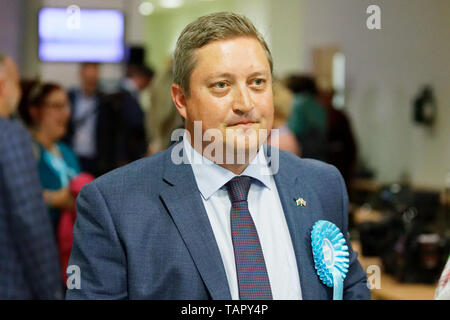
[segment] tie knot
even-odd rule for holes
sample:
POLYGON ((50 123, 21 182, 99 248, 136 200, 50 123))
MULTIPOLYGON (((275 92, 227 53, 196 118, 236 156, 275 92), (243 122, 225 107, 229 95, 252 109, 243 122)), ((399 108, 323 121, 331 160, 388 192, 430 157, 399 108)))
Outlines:
POLYGON ((247 201, 247 199, 250 187, 252 182, 252 178, 248 176, 238 176, 236 177, 235 177, 226 184, 228 192, 230 198, 232 203, 242 201, 247 201))

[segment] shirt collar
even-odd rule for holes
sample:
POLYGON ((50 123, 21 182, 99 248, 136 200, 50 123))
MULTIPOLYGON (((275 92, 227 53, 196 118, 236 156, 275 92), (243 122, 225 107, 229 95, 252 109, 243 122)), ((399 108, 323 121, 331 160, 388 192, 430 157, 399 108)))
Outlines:
MULTIPOLYGON (((187 138, 185 132, 183 139, 183 147, 194 174, 199 190, 204 198, 204 199, 208 199, 234 177, 239 176, 232 172, 216 164, 209 159, 203 156, 193 148, 187 138)), ((265 187, 271 189, 270 177, 271 172, 267 164, 267 159, 264 152, 264 148, 262 145, 259 149, 258 153, 241 175, 249 176, 253 178, 265 187)))
POLYGON ((126 90, 131 94, 135 96, 137 96, 139 93, 139 89, 132 79, 128 78, 125 78, 122 83, 122 87, 126 90))

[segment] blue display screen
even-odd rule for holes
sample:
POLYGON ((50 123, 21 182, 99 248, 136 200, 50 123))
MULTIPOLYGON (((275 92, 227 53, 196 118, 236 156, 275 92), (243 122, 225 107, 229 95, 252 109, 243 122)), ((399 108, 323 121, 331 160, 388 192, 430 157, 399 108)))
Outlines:
POLYGON ((106 9, 81 9, 74 6, 67 8, 44 8, 39 11, 39 58, 43 61, 66 62, 81 62, 85 61, 96 62, 121 62, 124 57, 124 18, 123 14, 120 10, 106 9))

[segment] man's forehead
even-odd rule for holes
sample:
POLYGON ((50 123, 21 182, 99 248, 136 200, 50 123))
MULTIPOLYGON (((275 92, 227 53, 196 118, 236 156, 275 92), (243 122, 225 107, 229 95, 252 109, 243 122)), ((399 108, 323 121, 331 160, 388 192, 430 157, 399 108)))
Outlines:
POLYGON ((263 47, 257 38, 246 36, 238 36, 236 37, 228 38, 224 39, 220 39, 211 41, 205 45, 195 50, 196 53, 203 52, 208 52, 209 54, 213 53, 219 54, 227 52, 232 49, 236 50, 248 51, 249 47, 254 46, 255 48, 258 47, 263 53, 264 51, 263 47))
POLYGON ((221 40, 215 40, 200 48, 195 50, 194 56, 196 67, 201 67, 203 72, 207 72, 212 76, 219 76, 228 73, 233 73, 232 66, 238 67, 235 71, 265 74, 270 73, 270 64, 263 47, 258 40, 252 37, 238 37, 234 38, 221 40))

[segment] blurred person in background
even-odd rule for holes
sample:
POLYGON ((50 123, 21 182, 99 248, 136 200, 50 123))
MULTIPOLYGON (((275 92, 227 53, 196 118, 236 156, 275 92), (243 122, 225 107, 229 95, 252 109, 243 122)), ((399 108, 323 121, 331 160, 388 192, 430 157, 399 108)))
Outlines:
POLYGON ((75 200, 83 185, 93 180, 94 176, 88 173, 82 173, 77 157, 70 147, 60 140, 65 136, 71 112, 67 94, 60 85, 53 83, 40 83, 36 81, 23 81, 22 85, 24 94, 19 107, 20 115, 30 130, 34 141, 34 152, 38 167, 40 180, 44 190, 44 197, 52 224, 55 238, 58 244, 59 256, 62 268, 62 279, 66 280, 66 270, 72 246, 73 238, 72 231, 76 216, 75 205, 75 200))
POLYGON ((288 127, 295 135, 301 147, 302 157, 307 158, 311 158, 326 161, 327 157, 327 114, 325 109, 318 100, 318 90, 314 78, 307 75, 291 75, 285 81, 288 88, 293 92, 294 96, 292 111, 288 121, 288 127))
POLYGON ((102 144, 102 150, 99 155, 100 175, 127 164, 144 156, 147 151, 147 142, 144 123, 145 117, 144 111, 140 104, 140 93, 150 85, 153 75, 153 70, 144 65, 129 65, 127 72, 127 76, 121 83, 118 91, 105 96, 104 104, 105 112, 105 116, 102 120, 101 138, 102 144))
POLYGON ((47 205, 54 230, 56 231, 60 216, 61 210, 73 210, 75 201, 68 188, 70 180, 80 173, 81 169, 77 157, 70 147, 60 140, 65 136, 71 112, 67 95, 63 88, 57 84, 51 83, 40 83, 36 80, 23 84, 23 96, 19 108, 20 115, 28 127, 33 138, 35 157, 38 162, 38 168, 41 183, 44 189, 44 198, 47 205))
POLYGON ((127 66, 126 78, 122 82, 121 87, 130 93, 134 97, 139 101, 139 94, 150 86, 154 76, 154 73, 153 69, 143 64, 141 65, 132 64, 127 66))
MULTIPOLYGON (((155 76, 155 72, 152 68, 145 65, 130 64, 127 68, 127 74, 131 75, 126 79, 132 79, 134 78, 133 82, 137 84, 136 86, 131 85, 131 90, 133 93, 133 88, 138 88, 135 92, 136 97, 143 112, 145 113, 149 110, 151 101, 151 89, 153 86, 155 76)), ((124 83, 122 81, 122 86, 124 83)))
POLYGON ((94 175, 98 175, 98 159, 99 149, 102 145, 102 141, 99 140, 101 136, 99 132, 104 114, 102 107, 102 100, 103 94, 99 88, 99 79, 100 67, 98 63, 87 62, 80 64, 80 87, 69 89, 68 93, 71 109, 71 116, 69 120, 68 129, 64 141, 68 143, 78 157, 82 170, 90 173, 94 175))
POLYGON ((150 108, 146 114, 146 128, 148 140, 150 141, 148 153, 150 155, 166 149, 172 144, 171 135, 174 130, 178 128, 184 128, 184 123, 173 102, 171 95, 171 87, 173 82, 172 67, 173 60, 170 60, 165 69, 157 76, 151 89, 151 101, 150 108))
POLYGON ((333 104, 334 89, 322 89, 319 94, 319 98, 327 113, 328 125, 327 136, 328 144, 327 142, 328 149, 326 161, 339 169, 345 181, 348 189, 355 169, 357 157, 357 147, 349 118, 344 112, 336 109, 333 104))
POLYGON ((36 165, 33 156, 33 150, 30 136, 22 126, 8 119, 12 113, 16 110, 21 94, 18 71, 13 61, 0 53, 0 299, 62 299, 61 270, 58 260, 57 248, 54 239, 51 224, 42 195, 42 190, 36 165))
POLYGON ((287 126, 287 120, 289 117, 292 109, 293 95, 291 91, 279 80, 275 80, 273 84, 274 118, 271 136, 267 140, 268 144, 278 147, 280 149, 291 152, 299 156, 301 155, 300 146, 295 136, 287 126), (278 129, 278 142, 273 130, 273 129, 278 129))

